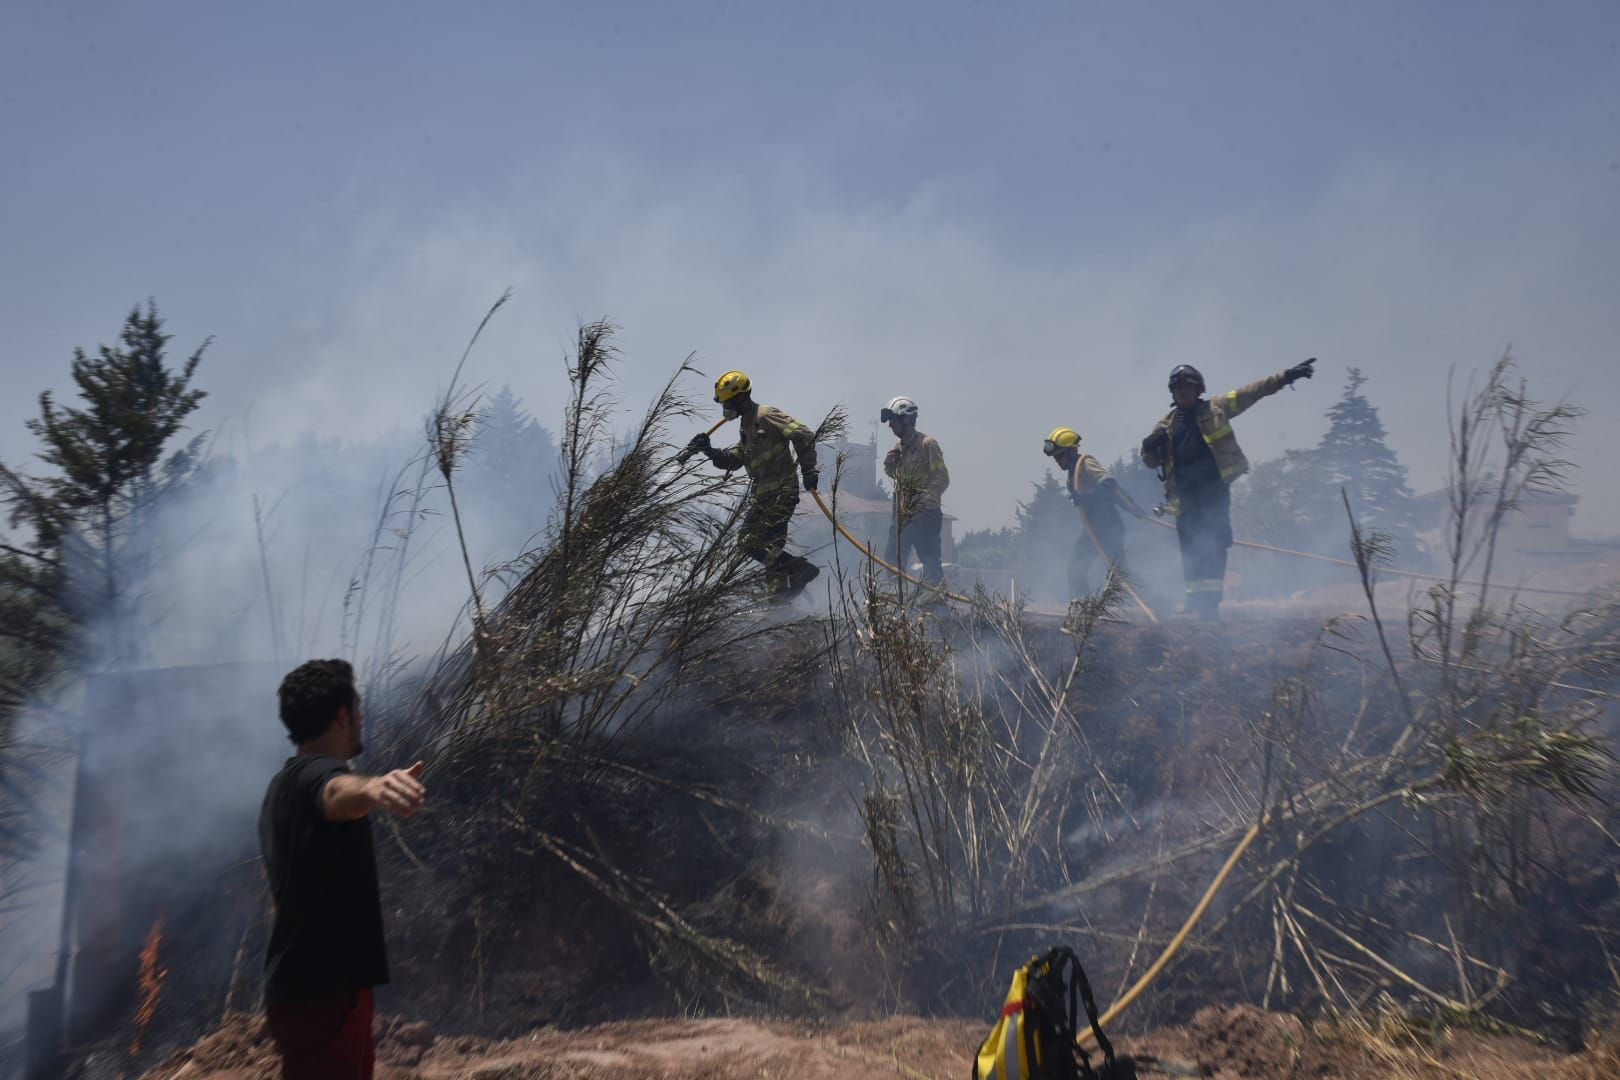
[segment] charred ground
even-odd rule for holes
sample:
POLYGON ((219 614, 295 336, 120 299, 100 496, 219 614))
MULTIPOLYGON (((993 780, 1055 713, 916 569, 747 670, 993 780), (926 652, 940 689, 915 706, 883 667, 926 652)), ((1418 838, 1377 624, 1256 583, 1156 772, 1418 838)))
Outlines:
MULTIPOLYGON (((760 605, 761 580, 738 546, 736 503, 713 499, 725 481, 672 467, 664 430, 686 410, 672 389, 656 401, 628 442, 610 441, 609 403, 601 392, 610 327, 581 331, 557 519, 541 544, 470 597, 471 632, 431 664, 380 670, 366 691, 380 761, 428 761, 429 810, 377 829, 395 978, 380 1004, 402 1020, 477 1038, 521 1037, 541 1026, 704 1013, 851 1020, 897 1013, 987 1017, 1001 1000, 1011 968, 1057 940, 1077 946, 1105 1003, 1120 998, 1170 944, 1229 851, 1243 851, 1213 906, 1116 1027, 1123 1033, 1188 1022, 1209 1005, 1244 1004, 1338 1021, 1358 1032, 1462 1028, 1589 1043, 1613 1008, 1620 885, 1613 758, 1620 601, 1600 592, 1538 608, 1467 579, 1490 579, 1493 531, 1516 489, 1555 468, 1544 433, 1559 421, 1496 382, 1465 404, 1453 572, 1393 615, 1377 606, 1383 540, 1349 524, 1366 606, 1347 616, 1128 625, 1117 579, 1058 620, 980 594, 970 606, 932 606, 857 565, 834 565, 812 615, 760 605), (1479 431, 1510 439, 1509 471, 1491 473, 1479 431)), ((185 1040, 217 1016, 158 1004, 146 1046, 185 1040)), ((263 919, 241 936, 170 964, 234 954, 237 986, 253 982, 263 919)), ((454 485, 458 425, 445 422, 439 457, 446 485, 454 485)))

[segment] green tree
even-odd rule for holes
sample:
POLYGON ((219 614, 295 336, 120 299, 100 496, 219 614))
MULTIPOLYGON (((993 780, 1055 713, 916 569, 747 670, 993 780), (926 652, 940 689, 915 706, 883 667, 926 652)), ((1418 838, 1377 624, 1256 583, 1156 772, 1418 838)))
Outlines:
POLYGON ((559 456, 553 437, 525 409, 509 387, 503 387, 481 411, 480 421, 458 484, 484 535, 476 537, 487 556, 501 560, 510 559, 527 549, 544 529, 555 502, 555 484, 558 474, 559 456))
POLYGON ((26 423, 41 443, 37 458, 55 471, 37 478, 0 465, 0 479, 13 526, 25 525, 33 532, 30 545, 13 549, 15 561, 28 566, 37 583, 56 590, 60 614, 80 631, 78 644, 99 662, 118 667, 133 661, 138 637, 128 632, 131 588, 147 561, 141 527, 159 496, 191 475, 203 436, 198 435, 175 451, 169 447, 205 394, 189 384, 209 342, 205 340, 176 371, 165 358, 170 339, 152 300, 143 309, 138 306, 126 317, 117 346, 100 346, 94 356, 76 348, 70 371, 81 405, 63 406, 47 391, 39 395, 40 415, 26 423), (97 640, 84 640, 83 632, 94 629, 97 640))
POLYGON ((1390 448, 1377 410, 1360 391, 1367 380, 1359 369, 1351 366, 1341 398, 1326 412, 1331 425, 1313 454, 1321 480, 1336 501, 1341 487, 1348 493, 1351 505, 1364 529, 1376 529, 1402 541, 1409 539, 1414 527, 1413 497, 1407 482, 1407 471, 1390 448))
POLYGON ((1066 561, 1076 535, 1077 521, 1063 484, 1051 471, 1047 471, 1040 482, 1034 483, 1031 499, 1016 504, 1014 527, 995 530, 981 530, 966 533, 956 547, 958 560, 962 565, 980 569, 1010 571, 1017 580, 1021 592, 1057 598, 1065 597, 1067 592, 1066 561))
POLYGON ((997 529, 968 530, 956 543, 956 561, 963 566, 986 570, 1004 570, 1010 565, 1014 533, 1010 527, 1004 526, 997 529))
POLYGON ((1329 487, 1315 451, 1294 449, 1255 465, 1233 492, 1233 521, 1235 534, 1247 539, 1302 550, 1326 549, 1339 535, 1347 535, 1347 527, 1336 489, 1329 487))

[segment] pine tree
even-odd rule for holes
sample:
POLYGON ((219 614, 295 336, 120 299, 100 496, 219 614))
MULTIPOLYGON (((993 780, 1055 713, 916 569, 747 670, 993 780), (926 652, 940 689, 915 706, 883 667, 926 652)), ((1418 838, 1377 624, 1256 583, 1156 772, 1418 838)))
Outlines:
POLYGON ((1013 529, 1004 526, 997 529, 969 530, 956 542, 956 556, 958 563, 964 566, 982 570, 1001 570, 1009 568, 1014 540, 1013 529))
POLYGON ((494 558, 511 559, 544 528, 555 501, 553 485, 560 459, 552 436, 523 407, 508 385, 502 387, 482 412, 481 421, 458 486, 466 491, 468 504, 491 534, 479 541, 489 545, 494 558))
POLYGON ((1055 597, 1065 596, 1067 587, 1066 564, 1078 524, 1062 483, 1049 469, 1040 481, 1032 485, 1032 498, 1015 505, 1015 526, 967 532, 957 544, 957 556, 962 565, 978 569, 1007 571, 1014 576, 1022 593, 1046 594, 1055 597))
POLYGON ((1401 541, 1410 538, 1414 525, 1413 497, 1407 482, 1407 472, 1385 440, 1385 431, 1376 409, 1360 391, 1367 379, 1358 368, 1351 367, 1341 398, 1326 412, 1331 426, 1313 453, 1320 480, 1337 504, 1341 487, 1349 494, 1351 506, 1363 527, 1379 530, 1401 541))
POLYGON ((0 466, 0 479, 13 524, 26 524, 33 530, 32 560, 46 560, 62 578, 64 616, 82 628, 95 624, 104 633, 101 642, 89 643, 102 661, 117 666, 133 660, 134 641, 126 626, 130 588, 147 557, 141 550, 140 527, 158 497, 187 478, 195 466, 202 435, 171 452, 169 445, 206 394, 189 384, 210 340, 205 340, 177 371, 169 368, 165 353, 169 340, 153 301, 143 310, 138 306, 126 317, 117 347, 101 346, 94 357, 76 348, 70 372, 83 407, 59 406, 49 390, 40 395, 40 416, 26 423, 42 444, 37 457, 56 472, 38 479, 0 466))
POLYGON ((1342 506, 1335 489, 1328 486, 1315 450, 1286 450, 1282 456, 1255 465, 1233 492, 1232 516, 1234 528, 1238 536, 1275 545, 1309 551, 1328 551, 1346 530, 1342 506))
POLYGON ((1017 504, 1011 568, 1019 580, 1022 591, 1053 598, 1061 598, 1067 595, 1067 561, 1075 540, 1078 522, 1062 481, 1048 469, 1034 488, 1031 500, 1017 504))

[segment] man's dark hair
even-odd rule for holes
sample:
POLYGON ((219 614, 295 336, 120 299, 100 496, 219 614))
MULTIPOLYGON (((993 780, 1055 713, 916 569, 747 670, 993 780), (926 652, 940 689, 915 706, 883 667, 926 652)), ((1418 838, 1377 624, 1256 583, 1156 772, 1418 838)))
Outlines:
POLYGON ((345 659, 309 660, 283 677, 278 692, 280 717, 295 745, 320 737, 332 726, 340 708, 354 706, 358 697, 352 667, 345 659))

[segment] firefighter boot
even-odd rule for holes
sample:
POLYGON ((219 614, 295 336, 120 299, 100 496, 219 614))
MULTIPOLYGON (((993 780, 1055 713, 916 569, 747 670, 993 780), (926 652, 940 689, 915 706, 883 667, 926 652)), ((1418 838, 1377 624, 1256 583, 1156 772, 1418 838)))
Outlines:
POLYGON ((820 573, 819 567, 807 560, 801 557, 794 559, 793 563, 788 567, 788 583, 785 592, 785 598, 790 600, 798 596, 820 573))

